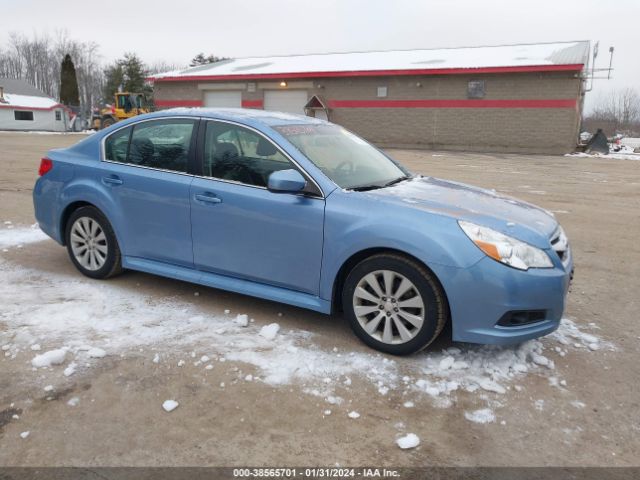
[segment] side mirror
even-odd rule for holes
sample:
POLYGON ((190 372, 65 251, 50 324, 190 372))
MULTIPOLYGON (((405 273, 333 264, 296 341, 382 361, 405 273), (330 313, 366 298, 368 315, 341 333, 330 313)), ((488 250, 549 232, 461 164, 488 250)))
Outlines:
POLYGON ((287 169, 285 170, 275 171, 268 177, 268 190, 277 193, 297 193, 304 189, 306 185, 306 180, 297 170, 291 169, 287 169))

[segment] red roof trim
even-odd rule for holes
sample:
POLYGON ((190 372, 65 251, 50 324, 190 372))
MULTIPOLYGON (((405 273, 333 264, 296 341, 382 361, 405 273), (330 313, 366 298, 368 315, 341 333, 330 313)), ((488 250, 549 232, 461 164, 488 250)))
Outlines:
POLYGON ((501 99, 491 100, 469 99, 433 99, 429 100, 335 100, 329 101, 329 108, 335 109, 338 108, 575 108, 577 104, 577 99, 501 99))
POLYGON ((247 108, 262 109, 263 107, 263 100, 242 100, 241 104, 242 108, 247 108))
POLYGON ((164 107, 199 107, 203 106, 202 100, 155 100, 154 105, 164 107))
POLYGON ((461 68, 384 70, 345 71, 323 72, 301 72, 252 74, 208 75, 204 76, 190 75, 167 77, 149 78, 156 82, 191 81, 232 80, 275 79, 317 78, 328 77, 352 77, 375 76, 394 76, 427 75, 473 74, 488 73, 546 72, 553 71, 581 71, 584 64, 563 64, 558 65, 511 66, 499 67, 461 68))

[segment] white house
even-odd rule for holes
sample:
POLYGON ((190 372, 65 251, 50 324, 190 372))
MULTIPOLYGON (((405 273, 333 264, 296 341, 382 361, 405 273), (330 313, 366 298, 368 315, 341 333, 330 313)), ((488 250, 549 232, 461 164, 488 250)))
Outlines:
POLYGON ((17 130, 68 131, 70 123, 70 111, 63 105, 21 80, 0 78, 0 130, 17 130))

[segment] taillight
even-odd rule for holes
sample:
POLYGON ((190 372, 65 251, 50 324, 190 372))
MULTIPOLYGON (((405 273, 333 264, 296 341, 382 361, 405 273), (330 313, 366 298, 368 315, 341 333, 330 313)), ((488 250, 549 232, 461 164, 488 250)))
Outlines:
POLYGON ((38 172, 39 176, 42 176, 49 172, 53 167, 53 161, 45 157, 41 159, 40 167, 38 172))

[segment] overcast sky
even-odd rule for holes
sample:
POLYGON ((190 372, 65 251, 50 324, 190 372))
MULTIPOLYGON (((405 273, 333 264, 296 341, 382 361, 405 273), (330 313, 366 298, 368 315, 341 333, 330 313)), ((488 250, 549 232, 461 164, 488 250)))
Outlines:
POLYGON ((4 46, 10 32, 15 31, 30 35, 65 29, 72 38, 85 41, 92 40, 99 44, 104 60, 113 60, 128 51, 136 52, 149 64, 159 60, 183 65, 199 52, 228 57, 261 56, 283 54, 471 46, 575 40, 600 40, 600 52, 596 66, 608 67, 609 46, 615 46, 613 80, 597 80, 589 102, 608 89, 629 86, 640 88, 640 0, 619 0, 612 2, 589 0, 412 0, 211 0, 207 1, 141 0, 94 2, 83 0, 0 0, 0 45, 4 46))

